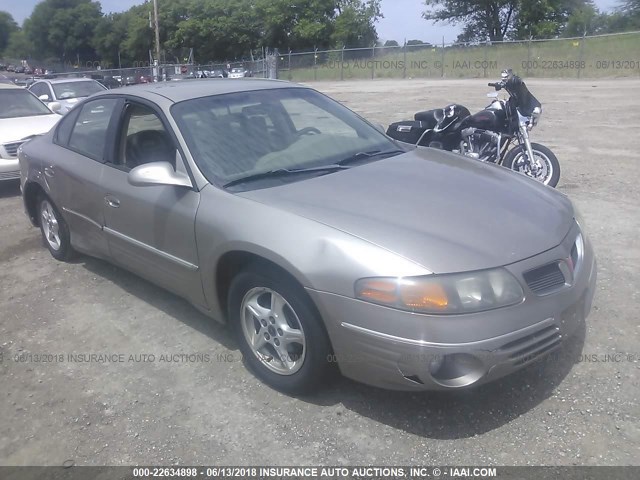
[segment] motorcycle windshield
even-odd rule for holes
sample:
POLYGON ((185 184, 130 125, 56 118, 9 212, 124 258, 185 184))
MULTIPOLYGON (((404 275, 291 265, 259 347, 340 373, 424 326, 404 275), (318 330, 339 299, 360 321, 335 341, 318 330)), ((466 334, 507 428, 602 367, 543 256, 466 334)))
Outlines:
POLYGON ((541 103, 530 92, 523 81, 519 77, 515 76, 507 82, 506 89, 510 94, 516 106, 522 115, 527 116, 531 116, 535 107, 541 107, 541 103))

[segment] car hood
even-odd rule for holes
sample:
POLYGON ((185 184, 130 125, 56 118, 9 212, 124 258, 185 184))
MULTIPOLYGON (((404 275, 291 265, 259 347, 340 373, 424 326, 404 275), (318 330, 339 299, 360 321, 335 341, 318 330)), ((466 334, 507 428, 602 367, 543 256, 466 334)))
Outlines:
POLYGON ((38 135, 46 133, 57 123, 61 116, 57 114, 52 114, 48 115, 44 115, 4 119, 0 119, 0 143, 16 142, 33 135, 38 135))
POLYGON ((348 233, 396 253, 421 265, 434 273, 468 271, 506 265, 535 255, 559 245, 569 231, 573 221, 573 207, 568 198, 559 192, 506 169, 433 149, 417 149, 411 152, 332 174, 271 188, 244 192, 238 195, 314 220, 348 233))

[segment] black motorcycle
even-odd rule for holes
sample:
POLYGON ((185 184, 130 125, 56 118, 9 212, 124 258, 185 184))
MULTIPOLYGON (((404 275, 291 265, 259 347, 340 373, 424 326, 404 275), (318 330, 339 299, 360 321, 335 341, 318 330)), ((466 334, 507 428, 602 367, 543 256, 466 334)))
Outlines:
POLYGON ((404 121, 391 124, 387 131, 387 135, 401 142, 447 150, 483 161, 497 164, 529 176, 547 185, 554 187, 558 184, 560 176, 560 166, 557 158, 550 149, 542 145, 530 142, 529 133, 538 122, 542 113, 542 104, 529 92, 523 80, 506 69, 502 74, 502 81, 488 84, 497 91, 488 95, 495 99, 483 110, 473 115, 461 104, 452 104, 443 108, 416 113, 413 121, 404 121), (509 94, 509 100, 498 99, 498 91, 503 89, 509 94))

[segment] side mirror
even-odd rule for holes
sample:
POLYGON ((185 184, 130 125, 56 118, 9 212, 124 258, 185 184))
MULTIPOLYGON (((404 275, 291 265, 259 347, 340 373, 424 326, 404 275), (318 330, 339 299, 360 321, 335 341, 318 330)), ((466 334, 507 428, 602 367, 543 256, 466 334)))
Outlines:
POLYGON ((49 95, 45 94, 43 94, 38 97, 41 101, 46 102, 50 101, 49 100, 49 95))
POLYGON ((134 168, 128 173, 128 181, 131 185, 143 187, 146 186, 174 186, 192 188, 192 183, 189 177, 185 173, 176 172, 171 164, 167 162, 151 162, 153 163, 144 164, 134 168))
POLYGON ((51 110, 56 113, 61 114, 62 105, 58 102, 53 102, 48 105, 51 110))

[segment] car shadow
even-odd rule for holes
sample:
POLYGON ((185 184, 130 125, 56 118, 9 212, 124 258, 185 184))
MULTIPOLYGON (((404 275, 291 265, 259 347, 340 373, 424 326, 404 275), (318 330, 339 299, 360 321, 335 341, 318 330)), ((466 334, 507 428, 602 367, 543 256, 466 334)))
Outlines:
POLYGON ((237 350, 238 346, 232 335, 230 329, 203 314, 185 300, 169 292, 126 270, 100 259, 83 255, 80 255, 73 263, 81 265, 94 275, 99 276, 117 285, 125 291, 146 303, 160 310, 167 315, 203 334, 231 350, 237 350))
POLYGON ((582 321, 575 334, 566 340, 562 347, 543 359, 514 374, 482 386, 451 392, 410 392, 388 391, 368 386, 342 378, 331 388, 303 400, 313 404, 328 406, 340 405, 349 410, 378 422, 406 432, 423 437, 446 440, 466 438, 485 433, 505 425, 531 410, 550 397, 579 360, 584 344, 586 332, 586 323, 582 321))
MULTIPOLYGON (((517 373, 486 385, 450 392, 408 392, 383 390, 340 377, 332 384, 311 395, 297 397, 300 401, 321 406, 339 406, 380 423, 421 437, 448 440, 472 437, 499 428, 525 414, 550 397, 580 359, 586 337, 586 323, 582 321, 573 336, 567 339, 561 348, 517 373)), ((119 267, 102 260, 82 255, 74 263, 81 265, 93 274, 113 282, 125 291, 232 350, 239 349, 230 329, 201 313, 185 300, 119 267)))
POLYGON ((7 198, 21 195, 20 188, 20 180, 8 180, 0 182, 0 198, 7 198))

